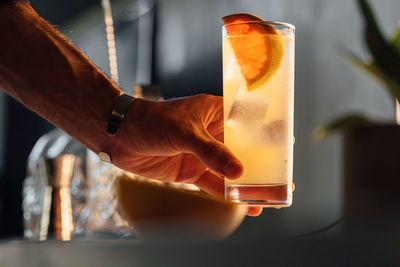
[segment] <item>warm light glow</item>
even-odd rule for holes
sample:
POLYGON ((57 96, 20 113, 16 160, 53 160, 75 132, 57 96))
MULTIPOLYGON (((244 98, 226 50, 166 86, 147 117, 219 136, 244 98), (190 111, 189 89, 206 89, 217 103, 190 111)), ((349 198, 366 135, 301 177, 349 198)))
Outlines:
POLYGON ((64 155, 63 158, 62 164, 60 170, 61 168, 61 176, 59 177, 64 177, 61 179, 66 181, 62 181, 62 186, 67 186, 71 183, 70 182, 72 175, 75 161, 75 157, 70 155, 64 155))
POLYGON ((72 216, 71 197, 70 193, 69 188, 68 186, 63 186, 65 187, 60 188, 60 195, 61 217, 61 240, 66 241, 72 240, 71 239, 71 234, 74 228, 73 223, 72 216))
POLYGON ((43 198, 42 213, 40 224, 39 235, 39 240, 42 241, 47 239, 49 223, 50 221, 50 213, 52 201, 52 187, 50 186, 46 186, 45 189, 43 198))
POLYGON ((106 27, 106 31, 107 35, 106 34, 108 50, 109 62, 109 63, 111 78, 118 86, 119 81, 117 65, 117 61, 115 43, 115 38, 114 31, 112 14, 111 5, 109 0, 102 0, 102 5, 104 13, 104 19, 106 27))

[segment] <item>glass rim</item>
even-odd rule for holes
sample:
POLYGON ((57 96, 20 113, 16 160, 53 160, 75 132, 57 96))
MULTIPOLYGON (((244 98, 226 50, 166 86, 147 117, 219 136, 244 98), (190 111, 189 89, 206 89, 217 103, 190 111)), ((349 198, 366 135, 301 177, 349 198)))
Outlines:
POLYGON ((276 25, 277 26, 283 26, 290 29, 294 31, 295 30, 295 26, 292 24, 284 22, 274 21, 248 21, 246 22, 231 23, 229 24, 223 25, 222 28, 224 28, 228 26, 236 25, 251 24, 267 24, 272 26, 276 25))

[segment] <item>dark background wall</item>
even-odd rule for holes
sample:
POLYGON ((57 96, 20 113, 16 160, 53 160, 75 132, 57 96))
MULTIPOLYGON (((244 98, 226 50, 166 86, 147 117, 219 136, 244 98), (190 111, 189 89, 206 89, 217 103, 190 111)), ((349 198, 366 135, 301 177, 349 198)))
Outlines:
MULTIPOLYGON (((222 94, 221 17, 230 13, 249 12, 269 20, 285 21, 296 25, 295 129, 296 141, 295 149, 294 178, 296 185, 293 207, 282 210, 266 209, 260 217, 247 219, 237 233, 236 237, 265 237, 278 233, 298 234, 315 230, 330 224, 341 216, 341 187, 340 138, 336 137, 317 143, 311 136, 314 128, 336 115, 350 111, 361 111, 373 116, 393 120, 394 116, 393 100, 389 98, 381 86, 351 66, 338 51, 338 46, 344 46, 366 58, 367 53, 362 41, 362 23, 355 1, 303 0, 294 1, 284 0, 158 0, 155 6, 155 30, 152 81, 158 84, 166 98, 184 96, 200 93, 222 94)), ((0 121, 0 149, 4 158, 0 164, 0 236, 14 236, 22 233, 20 202, 20 186, 25 174, 25 161, 28 153, 39 136, 52 126, 3 95, 0 99, 1 114, 0 121)), ((32 2, 37 11, 54 24, 75 43, 103 70, 108 73, 105 36, 102 12, 99 1, 50 1, 33 1, 32 2)), ((137 25, 133 22, 126 27, 116 28, 117 50, 121 87, 130 93, 137 80, 137 25)), ((385 33, 389 35, 395 31, 399 17, 400 0, 371 0, 385 33)), ((131 0, 113 0, 114 15, 123 14, 135 1, 131 0)))
MULTIPOLYGON (((54 127, 45 120, 38 116, 4 93, 0 92, 0 155, 0 238, 4 237, 21 236, 23 232, 21 202, 21 186, 26 173, 25 164, 28 156, 37 139, 46 132, 54 127)), ((61 25, 78 13, 94 4, 97 1, 87 0, 51 1, 49 0, 30 0, 31 4, 39 14, 55 25, 61 25)))

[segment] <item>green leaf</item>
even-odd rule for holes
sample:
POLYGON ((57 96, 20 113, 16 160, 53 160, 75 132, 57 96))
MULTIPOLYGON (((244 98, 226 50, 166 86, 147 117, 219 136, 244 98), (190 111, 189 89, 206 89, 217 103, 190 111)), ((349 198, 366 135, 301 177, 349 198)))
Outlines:
POLYGON ((375 125, 377 123, 363 115, 359 114, 351 114, 349 115, 345 115, 336 119, 335 119, 324 126, 316 128, 314 131, 314 137, 318 139, 322 139, 335 133, 343 131, 348 131, 355 128, 363 126, 375 125))
POLYGON ((358 1, 360 9, 367 23, 367 25, 374 29, 375 31, 379 32, 379 28, 372 10, 367 0, 360 0, 358 1))
POLYGON ((387 43, 382 34, 375 19, 374 15, 370 6, 367 0, 358 0, 359 5, 365 21, 365 31, 367 44, 370 51, 373 56, 375 64, 388 76, 399 84, 400 84, 400 55, 397 51, 391 44, 387 43))
POLYGON ((399 101, 400 99, 400 84, 398 83, 389 76, 384 73, 374 61, 369 61, 371 62, 366 63, 362 61, 355 55, 348 51, 346 51, 346 58, 354 65, 372 76, 380 82, 384 84, 389 90, 391 94, 395 96, 399 101))
POLYGON ((399 54, 400 52, 400 26, 397 31, 394 35, 391 41, 391 45, 396 49, 399 54))

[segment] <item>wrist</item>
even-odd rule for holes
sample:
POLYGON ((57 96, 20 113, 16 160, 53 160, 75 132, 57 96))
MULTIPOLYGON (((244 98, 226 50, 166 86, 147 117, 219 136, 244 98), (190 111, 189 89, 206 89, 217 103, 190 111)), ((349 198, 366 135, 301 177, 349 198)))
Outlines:
MULTIPOLYGON (((116 100, 113 106, 107 126, 107 134, 112 137, 115 137, 118 133, 120 125, 124 118, 130 105, 136 100, 135 98, 127 94, 121 94, 116 100)), ((101 151, 98 155, 100 159, 100 160, 111 163, 112 162, 110 154, 104 151, 101 151)))
POLYGON ((127 94, 121 94, 117 99, 114 104, 108 123, 107 128, 107 134, 111 136, 116 136, 118 132, 120 125, 126 114, 129 107, 129 106, 137 99, 127 94))
POLYGON ((138 153, 138 146, 142 137, 141 132, 144 128, 140 124, 147 119, 145 117, 146 112, 145 111, 148 105, 148 101, 138 98, 137 98, 133 101, 132 101, 127 109, 124 117, 121 122, 119 126, 119 130, 115 136, 109 136, 111 140, 106 149, 108 149, 104 151, 109 154, 113 163, 117 165, 124 156, 125 155, 132 155, 138 153))

